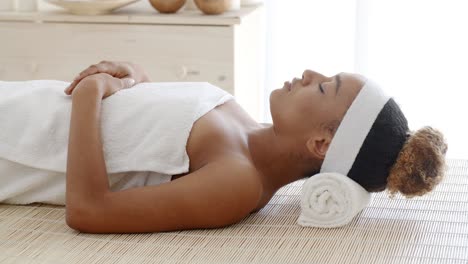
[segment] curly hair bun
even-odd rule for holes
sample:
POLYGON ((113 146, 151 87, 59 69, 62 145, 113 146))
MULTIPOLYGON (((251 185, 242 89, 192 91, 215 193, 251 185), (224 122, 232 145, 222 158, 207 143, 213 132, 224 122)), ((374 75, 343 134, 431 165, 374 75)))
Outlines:
POLYGON ((397 192, 399 192, 408 198, 419 196, 431 191, 442 179, 446 168, 445 159, 445 154, 447 150, 447 144, 442 133, 434 128, 426 126, 414 132, 408 134, 407 140, 399 154, 395 163, 391 169, 387 181, 387 190, 390 194, 390 197, 394 197, 397 192))

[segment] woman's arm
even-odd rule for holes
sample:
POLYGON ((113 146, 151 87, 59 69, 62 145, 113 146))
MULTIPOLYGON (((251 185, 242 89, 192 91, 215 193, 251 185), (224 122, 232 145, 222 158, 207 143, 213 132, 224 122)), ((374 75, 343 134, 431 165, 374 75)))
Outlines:
POLYGON ((93 77, 92 79, 83 80, 79 88, 73 93, 72 100, 72 107, 67 161, 66 184, 66 217, 68 225, 75 225, 74 220, 79 219, 79 215, 83 213, 90 204, 98 202, 110 190, 107 175, 100 134, 100 119, 102 95, 102 83, 93 77))
POLYGON ((130 233, 157 232, 204 228, 214 228, 223 227, 240 221, 255 209, 260 199, 261 191, 257 177, 252 176, 253 171, 234 161, 211 163, 192 173, 173 181, 157 185, 153 185, 127 189, 115 192, 108 192, 106 196, 97 203, 90 204, 81 216, 78 216, 70 227, 81 232, 94 233, 130 233))

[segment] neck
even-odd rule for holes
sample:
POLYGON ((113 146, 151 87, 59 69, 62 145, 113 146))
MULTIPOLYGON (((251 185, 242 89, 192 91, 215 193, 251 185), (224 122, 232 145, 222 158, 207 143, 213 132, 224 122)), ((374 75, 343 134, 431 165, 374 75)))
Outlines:
POLYGON ((262 124, 263 127, 250 132, 248 136, 248 144, 251 156, 256 168, 261 174, 266 190, 274 192, 285 185, 300 179, 308 172, 313 171, 318 171, 320 165, 305 163, 298 158, 297 155, 293 155, 294 151, 293 146, 284 139, 277 135, 272 124, 262 124))

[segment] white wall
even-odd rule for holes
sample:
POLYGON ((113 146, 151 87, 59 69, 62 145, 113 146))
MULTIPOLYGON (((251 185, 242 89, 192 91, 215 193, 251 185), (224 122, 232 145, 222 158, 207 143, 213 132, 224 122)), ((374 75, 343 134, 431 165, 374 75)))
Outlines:
MULTIPOLYGON (((270 0, 265 1, 267 23, 266 66, 266 83, 267 95, 273 90, 283 86, 284 81, 290 80, 294 77, 301 77, 303 69, 311 69, 327 75, 333 75, 342 71, 354 71, 355 2, 350 0, 270 0)), ((266 96, 264 121, 272 122, 269 112, 268 95, 266 96)))
MULTIPOLYGON (((458 0, 329 0, 266 0, 267 14, 266 85, 267 95, 272 90, 282 86, 283 82, 301 74, 303 69, 308 68, 330 75, 343 71, 358 72, 378 81, 388 93, 394 96, 404 112, 409 122, 410 129, 414 130, 428 124, 443 131, 448 140, 449 146, 448 157, 459 158, 468 158, 468 117, 468 86, 466 81, 468 65, 468 1, 458 0)), ((268 103, 265 112, 265 121, 271 122, 268 103)))

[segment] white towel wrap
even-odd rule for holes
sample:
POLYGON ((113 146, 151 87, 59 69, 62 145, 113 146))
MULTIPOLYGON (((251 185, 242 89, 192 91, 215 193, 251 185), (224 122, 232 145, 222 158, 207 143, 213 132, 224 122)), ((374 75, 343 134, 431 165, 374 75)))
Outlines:
MULTIPOLYGON (((188 172, 189 160, 186 150, 187 141, 194 122, 207 112, 233 98, 229 93, 208 83, 198 82, 171 82, 167 83, 140 83, 129 89, 121 90, 102 101, 101 122, 101 130, 105 160, 108 174, 131 171, 150 171, 172 175, 188 172)), ((38 80, 21 82, 0 82, 0 157, 28 166, 58 172, 66 172, 66 166, 71 109, 71 97, 62 92, 69 83, 50 80, 38 80)))

